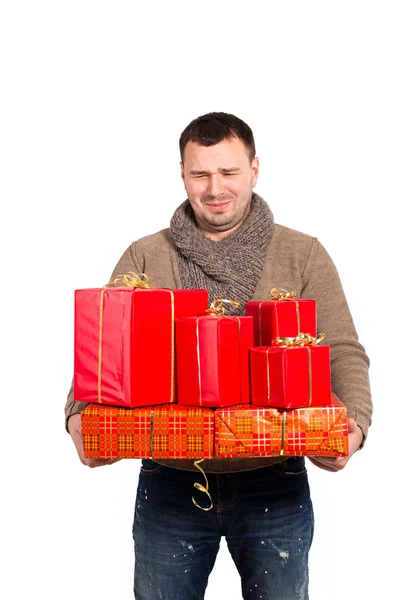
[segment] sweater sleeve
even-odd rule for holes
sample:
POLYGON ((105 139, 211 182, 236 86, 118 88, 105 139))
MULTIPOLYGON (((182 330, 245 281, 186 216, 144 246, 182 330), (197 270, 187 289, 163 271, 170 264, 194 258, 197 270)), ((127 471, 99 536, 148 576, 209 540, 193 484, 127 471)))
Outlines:
MULTIPOLYGON (((110 279, 114 278, 118 275, 124 274, 130 271, 141 272, 142 268, 139 263, 136 257, 135 250, 136 245, 134 242, 123 254, 114 269, 110 279)), ((68 432, 68 420, 70 416, 80 413, 90 404, 88 402, 74 401, 74 396, 73 381, 67 397, 64 411, 65 413, 65 426, 68 432)))
POLYGON ((318 240, 314 238, 308 260, 303 277, 303 287, 301 295, 304 298, 314 298, 317 302, 317 332, 327 334, 324 343, 330 346, 331 352, 331 369, 332 389, 346 407, 350 418, 354 418, 362 430, 364 435, 363 445, 366 439, 372 416, 372 405, 368 371, 369 367, 369 360, 364 348, 360 343, 341 283, 337 270, 330 256, 318 240))

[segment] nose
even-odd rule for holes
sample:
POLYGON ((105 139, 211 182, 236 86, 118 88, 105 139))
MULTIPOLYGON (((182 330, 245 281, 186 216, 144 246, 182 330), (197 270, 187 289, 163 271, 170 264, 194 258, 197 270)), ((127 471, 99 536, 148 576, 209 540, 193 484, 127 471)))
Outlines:
POLYGON ((223 192, 223 188, 222 183, 220 179, 219 174, 211 174, 209 177, 208 182, 208 186, 207 191, 210 196, 216 197, 223 192))

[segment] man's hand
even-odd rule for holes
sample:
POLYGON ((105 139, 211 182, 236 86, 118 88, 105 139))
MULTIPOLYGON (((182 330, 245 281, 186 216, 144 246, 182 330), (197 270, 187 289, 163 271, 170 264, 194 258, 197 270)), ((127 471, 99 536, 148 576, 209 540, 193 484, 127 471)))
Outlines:
POLYGON ((342 470, 346 465, 353 454, 361 445, 363 438, 363 434, 361 428, 359 427, 354 419, 350 418, 348 421, 349 447, 349 455, 346 457, 336 457, 314 456, 310 456, 308 457, 311 462, 318 467, 328 471, 335 472, 342 470))
POLYGON ((83 440, 81 430, 81 418, 80 414, 75 414, 68 418, 68 430, 71 436, 76 448, 81 463, 92 468, 105 465, 109 465, 122 459, 119 458, 111 459, 103 459, 85 458, 84 455, 83 440))

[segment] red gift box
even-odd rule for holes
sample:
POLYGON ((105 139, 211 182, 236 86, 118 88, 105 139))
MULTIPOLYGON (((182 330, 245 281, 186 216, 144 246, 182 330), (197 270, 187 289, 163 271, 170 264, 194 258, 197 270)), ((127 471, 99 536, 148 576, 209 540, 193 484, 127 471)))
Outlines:
POLYGON ((75 349, 74 372, 74 400, 129 407, 176 402, 174 319, 189 315, 204 314, 208 304, 208 293, 204 290, 184 290, 146 289, 127 287, 76 290, 75 295, 75 349))
POLYGON ((246 314, 253 317, 255 344, 257 346, 271 346, 273 339, 283 337, 295 337, 302 333, 307 333, 316 338, 317 333, 316 308, 316 301, 311 299, 293 299, 289 300, 272 300, 260 302, 246 302, 246 314))
POLYGON ((334 456, 348 456, 348 430, 346 409, 334 394, 330 406, 300 408, 288 410, 273 408, 258 407, 250 405, 217 409, 215 413, 215 458, 225 458, 275 456, 305 456, 309 455, 334 456))
POLYGON ((253 405, 268 406, 280 408, 297 408, 311 406, 327 405, 331 403, 330 346, 316 346, 290 347, 258 347, 250 349, 251 387, 251 396, 253 405))
POLYGON ((252 317, 204 316, 195 318, 188 317, 176 321, 177 358, 178 403, 186 405, 196 405, 212 407, 227 406, 249 402, 249 350, 254 344, 252 317))
POLYGON ((138 458, 189 459, 212 458, 214 442, 214 413, 211 409, 196 407, 183 407, 176 404, 132 409, 93 404, 81 412, 82 433, 85 458, 138 458))

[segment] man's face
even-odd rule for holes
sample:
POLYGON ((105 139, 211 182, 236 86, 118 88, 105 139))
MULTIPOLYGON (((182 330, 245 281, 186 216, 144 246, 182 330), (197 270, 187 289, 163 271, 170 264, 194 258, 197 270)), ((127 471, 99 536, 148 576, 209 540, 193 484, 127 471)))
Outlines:
POLYGON ((249 213, 252 189, 257 183, 259 168, 258 157, 250 162, 247 150, 242 141, 234 137, 214 145, 206 147, 190 141, 185 147, 184 156, 184 163, 181 163, 181 174, 190 203, 194 212, 198 226, 204 235, 217 241, 223 239, 239 227, 249 213))

